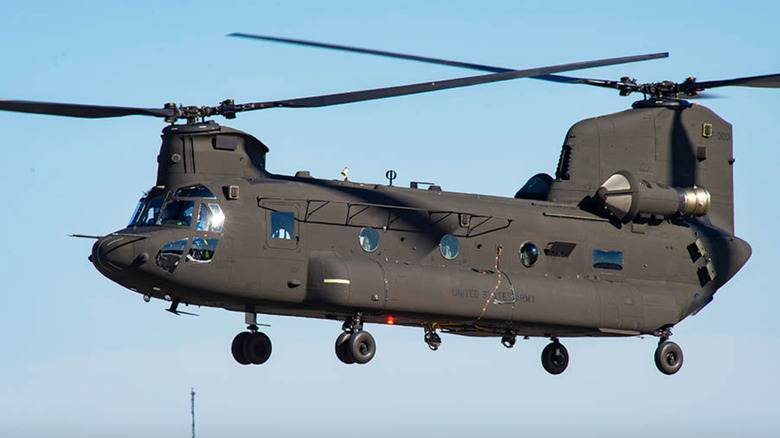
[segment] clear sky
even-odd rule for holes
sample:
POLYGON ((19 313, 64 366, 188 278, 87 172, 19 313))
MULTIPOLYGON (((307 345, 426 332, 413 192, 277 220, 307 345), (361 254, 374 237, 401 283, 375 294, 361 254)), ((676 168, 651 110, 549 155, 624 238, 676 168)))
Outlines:
MULTIPOLYGON (((780 436, 779 393, 780 327, 775 316, 780 303, 776 277, 778 199, 780 91, 732 87, 715 91, 720 98, 702 101, 734 125, 736 230, 753 248, 753 258, 704 311, 676 326, 674 339, 685 351, 685 367, 674 377, 661 376, 652 362, 656 339, 567 339, 571 362, 564 375, 549 376, 538 360, 547 339, 530 339, 508 351, 496 340, 446 336, 439 352, 428 351, 421 329, 368 326, 378 343, 377 357, 367 366, 343 366, 332 353, 340 322, 262 316, 275 348, 270 361, 261 367, 241 367, 228 351, 233 336, 244 328, 243 315, 203 308, 200 317, 177 317, 102 277, 86 259, 93 241, 66 237, 70 233, 104 234, 124 227, 141 193, 154 184, 161 119, 134 117, 95 121, 0 112, 0 181, 5 192, 0 223, 0 437, 189 437, 189 389, 197 388, 198 437, 263 436, 291 437, 508 436, 780 436)), ((154 107, 170 101, 190 105, 214 105, 226 98, 246 102, 314 95, 471 75, 468 70, 225 37, 235 31, 309 39, 517 68, 669 50, 669 59, 572 73, 608 79, 631 76, 644 80, 718 79, 780 72, 778 5, 773 2, 633 2, 313 1, 194 2, 5 2, 0 19, 0 98, 154 107)), ((400 185, 413 180, 434 181, 446 190, 510 196, 535 172, 553 173, 566 129, 580 119, 627 109, 634 98, 620 98, 616 91, 524 80, 322 109, 261 111, 224 123, 254 134, 269 146, 268 168, 277 174, 309 169, 316 177, 333 178, 347 165, 356 181, 383 182, 386 169, 397 170, 400 185)))

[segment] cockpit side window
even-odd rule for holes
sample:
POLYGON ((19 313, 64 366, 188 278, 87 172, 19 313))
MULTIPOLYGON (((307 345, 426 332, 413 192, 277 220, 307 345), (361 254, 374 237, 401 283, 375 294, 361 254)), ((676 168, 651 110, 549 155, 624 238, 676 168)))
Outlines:
POLYGON ((167 243, 158 252, 155 261, 160 268, 170 273, 174 271, 178 265, 185 248, 188 242, 186 238, 167 243))
POLYGON ((215 251, 218 244, 219 240, 214 238, 208 238, 210 239, 196 237, 194 238, 190 249, 187 256, 187 261, 190 261, 200 263, 207 263, 211 261, 214 256, 215 251))
POLYGON ((219 205, 215 203, 204 204, 206 203, 200 205, 199 214, 196 229, 200 231, 206 231, 221 232, 223 227, 225 217, 219 205))

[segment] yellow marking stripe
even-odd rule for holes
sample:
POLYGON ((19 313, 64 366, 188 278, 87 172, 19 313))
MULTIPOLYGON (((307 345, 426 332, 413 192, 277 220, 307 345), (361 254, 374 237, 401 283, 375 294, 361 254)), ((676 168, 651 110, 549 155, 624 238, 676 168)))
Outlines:
POLYGON ((323 283, 328 284, 350 284, 350 280, 348 279, 325 279, 324 278, 323 283))

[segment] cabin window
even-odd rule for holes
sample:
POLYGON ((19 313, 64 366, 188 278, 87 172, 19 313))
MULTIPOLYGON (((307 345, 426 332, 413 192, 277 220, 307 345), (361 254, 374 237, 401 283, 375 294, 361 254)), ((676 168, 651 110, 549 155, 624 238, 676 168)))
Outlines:
POLYGON ((191 261, 201 263, 206 263, 210 262, 214 255, 219 240, 212 238, 208 239, 204 238, 193 238, 192 244, 187 256, 187 261, 191 261))
POLYGON ((519 257, 522 264, 524 266, 527 268, 534 266, 537 262, 540 254, 538 247, 533 243, 529 241, 525 241, 520 247, 519 252, 519 257))
POLYGON ((215 203, 211 203, 207 204, 201 204, 196 229, 200 231, 206 231, 221 232, 223 227, 225 217, 219 205, 215 203))
POLYGON ((594 268, 610 270, 623 270, 624 261, 623 252, 621 251, 609 251, 594 249, 592 259, 594 268))
POLYGON ((176 268, 188 242, 186 238, 167 243, 163 246, 157 254, 155 261, 156 265, 166 271, 172 273, 176 268))
POLYGON ((440 247, 440 251, 443 257, 448 260, 453 260, 458 256, 459 252, 459 243, 458 238, 454 236, 449 234, 445 234, 441 239, 439 247, 440 247))
POLYGON ((288 240, 293 240, 295 235, 294 224, 294 212, 271 211, 271 236, 273 239, 288 240))
POLYGON ((379 241, 379 234, 374 228, 370 227, 363 227, 359 235, 359 244, 363 250, 370 253, 375 251, 377 249, 379 241))

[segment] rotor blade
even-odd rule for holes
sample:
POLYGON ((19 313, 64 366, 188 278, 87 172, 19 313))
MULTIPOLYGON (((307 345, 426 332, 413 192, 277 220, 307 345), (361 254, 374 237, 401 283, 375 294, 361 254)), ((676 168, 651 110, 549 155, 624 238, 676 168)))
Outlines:
POLYGON ((275 107, 291 107, 295 108, 308 107, 320 107, 413 94, 435 91, 528 77, 550 74, 550 73, 611 65, 634 62, 666 57, 668 53, 649 54, 606 59, 519 70, 453 79, 376 89, 276 101, 261 102, 236 105, 237 110, 245 111, 275 107))
POLYGON ((578 84, 583 84, 608 88, 612 88, 617 89, 621 87, 622 83, 618 81, 573 77, 558 75, 542 75, 531 78, 533 79, 537 79, 561 83, 578 84))
POLYGON ((723 80, 700 82, 696 82, 696 87, 700 89, 711 88, 725 86, 740 86, 751 87, 774 88, 780 88, 780 74, 771 74, 769 75, 765 75, 739 78, 723 80))
POLYGON ((118 117, 132 115, 145 115, 159 117, 174 117, 177 113, 177 108, 143 108, 106 106, 42 102, 10 100, 0 100, 0 110, 18 112, 64 116, 86 118, 97 118, 118 117))
POLYGON ((512 69, 462 62, 407 54, 378 50, 311 41, 276 37, 259 35, 240 33, 232 33, 227 35, 229 36, 277 42, 299 45, 331 49, 343 51, 368 54, 393 58, 410 60, 428 63, 452 66, 497 73, 513 71, 512 69))
MULTIPOLYGON (((323 48, 357 53, 361 53, 379 56, 416 61, 434 64, 451 66, 496 73, 501 73, 513 71, 513 69, 458 61, 441 59, 401 53, 319 42, 287 38, 241 33, 232 33, 227 35, 229 36, 268 41, 323 48)), ((615 81, 609 81, 547 74, 530 77, 536 79, 562 83, 585 84, 613 88, 618 88, 615 81)), ((668 57, 668 52, 664 55, 658 57, 668 57)))

